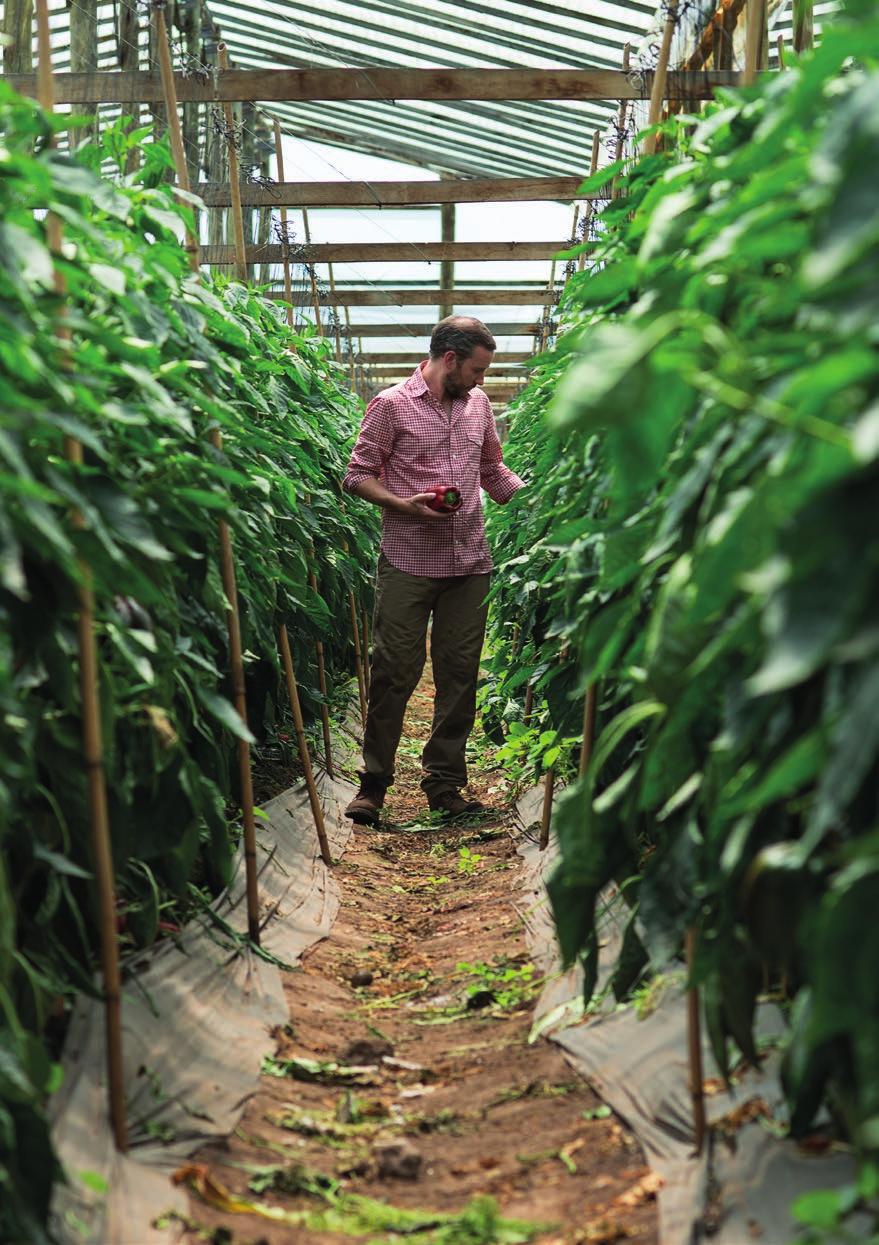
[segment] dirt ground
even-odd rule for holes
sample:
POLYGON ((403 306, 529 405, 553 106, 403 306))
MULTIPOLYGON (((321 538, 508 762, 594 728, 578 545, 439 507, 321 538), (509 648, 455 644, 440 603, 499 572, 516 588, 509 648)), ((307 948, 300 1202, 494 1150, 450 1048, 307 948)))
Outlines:
POLYGON ((533 1002, 539 986, 528 958, 516 896, 519 861, 503 809, 506 783, 500 770, 474 773, 471 790, 500 809, 498 818, 462 826, 436 825, 425 817, 417 757, 431 721, 432 689, 425 681, 413 697, 383 830, 359 829, 335 873, 343 903, 330 937, 307 952, 300 970, 286 976, 290 1022, 276 1032, 277 1049, 233 1136, 203 1149, 186 1173, 191 1191, 186 1242, 266 1243, 418 1240, 454 1245, 527 1240, 568 1245, 657 1241, 656 1185, 636 1141, 545 1039, 528 1044, 533 1002))

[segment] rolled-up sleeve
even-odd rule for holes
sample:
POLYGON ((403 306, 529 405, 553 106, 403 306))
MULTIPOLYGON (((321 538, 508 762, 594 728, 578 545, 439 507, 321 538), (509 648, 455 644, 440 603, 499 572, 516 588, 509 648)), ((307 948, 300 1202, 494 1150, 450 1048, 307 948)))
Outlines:
POLYGON ((506 504, 518 490, 525 486, 525 482, 504 464, 501 444, 498 437, 492 411, 489 407, 486 417, 486 425, 480 464, 480 485, 495 503, 506 504))
POLYGON ((344 491, 352 492, 357 483, 368 478, 380 478, 393 447, 394 433, 391 405, 383 394, 379 394, 368 405, 342 484, 344 491))

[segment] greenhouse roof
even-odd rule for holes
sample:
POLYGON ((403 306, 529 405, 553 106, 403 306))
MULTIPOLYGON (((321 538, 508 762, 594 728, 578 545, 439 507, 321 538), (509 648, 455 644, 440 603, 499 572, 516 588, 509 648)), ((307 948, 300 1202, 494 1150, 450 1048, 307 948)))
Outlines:
MULTIPOLYGON (((226 41, 232 63, 241 68, 433 67, 438 68, 620 69, 629 44, 634 74, 654 64, 658 24, 656 0, 574 0, 569 5, 541 0, 478 0, 466 6, 448 0, 245 0, 209 0, 202 15, 202 34, 214 22, 213 37, 226 41)), ((264 110, 280 121, 283 130, 297 137, 404 162, 454 176, 536 176, 582 172, 588 165, 593 130, 612 127, 618 106, 613 100, 491 102, 388 100, 314 100, 268 104, 264 110)), ((100 68, 116 68, 119 52, 114 3, 98 5, 100 68)), ((69 67, 66 13, 78 6, 78 0, 53 0, 57 70, 69 67)), ((702 29, 716 8, 715 0, 684 0, 681 28, 702 29)), ((790 42, 791 0, 770 1, 773 60, 777 33, 790 42)), ((150 64, 143 30, 138 51, 142 69, 150 64)), ((682 33, 673 65, 687 55, 682 33)), ((186 15, 185 0, 178 7, 186 15)))

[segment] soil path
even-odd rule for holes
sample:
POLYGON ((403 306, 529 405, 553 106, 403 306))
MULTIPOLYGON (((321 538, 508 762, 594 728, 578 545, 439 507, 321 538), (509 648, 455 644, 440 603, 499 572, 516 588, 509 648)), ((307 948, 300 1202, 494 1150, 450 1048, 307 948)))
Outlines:
MULTIPOLYGON (((432 686, 425 680, 412 700, 385 832, 358 830, 334 876, 342 890, 342 907, 330 937, 307 952, 300 970, 286 977, 290 1022, 276 1033, 278 1048, 234 1135, 198 1154, 201 1194, 192 1193, 187 1241, 263 1245, 361 1240, 373 1243, 406 1239, 455 1245, 532 1240, 567 1245, 658 1241, 654 1186, 637 1142, 545 1039, 528 1044, 535 983, 516 902, 519 859, 504 819, 465 826, 425 825, 417 759, 432 713, 432 686)), ((502 774, 474 774, 473 791, 493 803, 502 802, 502 774)))

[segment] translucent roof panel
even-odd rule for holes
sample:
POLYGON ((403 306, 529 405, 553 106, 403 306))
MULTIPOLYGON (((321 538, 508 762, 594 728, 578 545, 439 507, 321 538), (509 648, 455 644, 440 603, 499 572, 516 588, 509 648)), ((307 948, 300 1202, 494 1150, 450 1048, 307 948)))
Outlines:
MULTIPOLYGON (((568 5, 541 0, 474 0, 464 8, 453 0, 204 0, 200 31, 225 39, 233 64, 241 68, 481 68, 622 68, 625 45, 631 48, 633 70, 653 67, 662 12, 657 0, 573 0, 568 5)), ((614 101, 434 102, 389 99, 370 101, 308 101, 266 104, 264 112, 277 117, 288 134, 355 152, 384 157, 454 176, 532 176, 583 173, 588 166, 593 130, 600 128, 608 139, 614 132, 618 109, 614 101)), ((117 3, 100 0, 97 7, 100 68, 116 68, 120 51, 117 3)), ((692 47, 693 34, 714 7, 714 0, 696 0, 683 8, 671 63, 680 65, 692 47)), ((81 0, 50 0, 57 70, 69 68, 69 20, 81 0)), ((771 63, 777 63, 776 37, 780 33, 788 46, 791 40, 791 0, 770 0, 771 63)), ((158 71, 148 45, 145 10, 139 16, 137 58, 141 67, 158 71)), ((643 108, 628 109, 627 127, 630 131, 644 121, 643 108)), ((816 30, 833 0, 816 3, 816 30)), ((178 65, 184 65, 180 40, 172 48, 178 65)))

